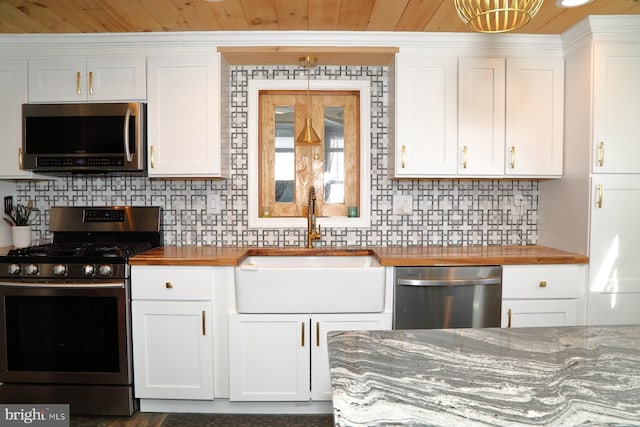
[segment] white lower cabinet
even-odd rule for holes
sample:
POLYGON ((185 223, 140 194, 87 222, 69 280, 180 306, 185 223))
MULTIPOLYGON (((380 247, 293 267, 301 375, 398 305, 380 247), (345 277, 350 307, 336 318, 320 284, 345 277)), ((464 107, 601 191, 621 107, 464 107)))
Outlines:
POLYGON ((518 266, 503 266, 502 313, 501 327, 573 326, 585 323, 586 304, 585 299, 586 277, 586 265, 522 265, 518 266))
POLYGON ((640 174, 600 174, 593 177, 591 210, 590 247, 589 251, 590 269, 588 303, 588 325, 617 324, 640 324, 640 264, 637 258, 640 250, 640 223, 636 216, 640 207, 640 174))
POLYGON ((503 300, 503 304, 502 327, 535 327, 558 326, 573 326, 577 324, 577 309, 575 300, 503 300))
POLYGON ((214 400, 213 350, 213 323, 212 282, 210 269, 205 267, 184 267, 132 266, 132 316, 134 383, 135 397, 150 399, 177 399, 214 400))
POLYGON ((367 330, 390 329, 390 319, 388 315, 382 314, 233 314, 229 315, 230 378, 230 401, 288 401, 331 400, 331 388, 327 347, 326 342, 327 332, 339 330, 367 330))

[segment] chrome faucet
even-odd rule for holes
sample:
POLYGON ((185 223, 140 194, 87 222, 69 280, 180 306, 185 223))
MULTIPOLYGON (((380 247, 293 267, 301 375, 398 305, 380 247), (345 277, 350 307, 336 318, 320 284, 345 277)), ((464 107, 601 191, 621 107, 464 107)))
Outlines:
POLYGON ((321 239, 321 232, 319 224, 316 231, 316 198, 315 189, 312 185, 309 190, 308 200, 307 221, 307 248, 313 248, 313 241, 321 239))

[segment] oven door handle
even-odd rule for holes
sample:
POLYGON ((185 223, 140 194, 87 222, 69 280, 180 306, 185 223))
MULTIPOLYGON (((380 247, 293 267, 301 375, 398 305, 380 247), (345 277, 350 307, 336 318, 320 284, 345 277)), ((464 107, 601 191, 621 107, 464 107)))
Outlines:
POLYGON ((0 287, 11 287, 34 288, 47 288, 70 289, 93 289, 116 288, 124 288, 125 284, 124 282, 108 282, 96 284, 97 283, 37 283, 15 282, 4 282, 0 282, 0 287))

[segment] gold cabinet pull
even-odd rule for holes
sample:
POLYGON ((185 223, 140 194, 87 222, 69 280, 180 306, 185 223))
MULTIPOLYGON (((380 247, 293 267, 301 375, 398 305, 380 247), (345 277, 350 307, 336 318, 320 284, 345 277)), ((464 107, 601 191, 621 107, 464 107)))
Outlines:
POLYGON ((77 95, 81 95, 81 73, 78 71, 76 75, 76 87, 77 95))
POLYGON ((22 154, 22 150, 21 146, 18 150, 18 161, 19 169, 22 170, 23 168, 22 154))
POLYGON ((512 322, 512 309, 508 309, 507 313, 508 321, 507 327, 510 328, 511 328, 512 322))
POLYGON ((203 309, 201 313, 202 325, 202 335, 205 336, 206 336, 206 313, 203 309))
POLYGON ((598 145, 598 164, 601 168, 604 164, 604 143, 602 140, 598 145))
POLYGON ((401 164, 402 169, 404 169, 406 164, 405 160, 406 158, 406 145, 402 145, 401 152, 401 164))
POLYGON ((320 345, 320 326, 319 322, 316 322, 316 344, 318 348, 320 345))
POLYGON ((463 148, 463 169, 466 169, 467 167, 467 155, 468 149, 466 145, 463 148))
POLYGON ((512 146, 510 151, 511 153, 511 169, 514 169, 515 167, 515 146, 512 146))
POLYGON ((305 345, 305 322, 302 322, 301 325, 301 346, 304 347, 305 345))
POLYGON ((154 147, 152 144, 150 147, 150 167, 153 168, 154 168, 154 147))
POLYGON ((167 289, 171 289, 173 288, 173 284, 171 282, 167 282, 166 281, 165 286, 167 289))
POLYGON ((547 286, 547 282, 544 280, 543 280, 539 282, 539 287, 544 288, 548 287, 547 286))
POLYGON ((89 72, 89 94, 92 95, 94 94, 93 83, 93 71, 89 72))
POLYGON ((602 208, 603 204, 603 188, 602 184, 598 184, 597 187, 597 206, 598 208, 602 208))

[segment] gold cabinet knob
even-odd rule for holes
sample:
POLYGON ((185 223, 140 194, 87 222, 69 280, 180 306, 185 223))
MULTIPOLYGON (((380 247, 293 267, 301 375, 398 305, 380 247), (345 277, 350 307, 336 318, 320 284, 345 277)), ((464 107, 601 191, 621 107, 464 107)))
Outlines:
POLYGON ((544 288, 547 286, 547 282, 543 280, 539 282, 539 287, 544 288))
POLYGON ((171 289, 173 288, 173 284, 171 282, 167 282, 166 281, 165 286, 167 289, 171 289))

